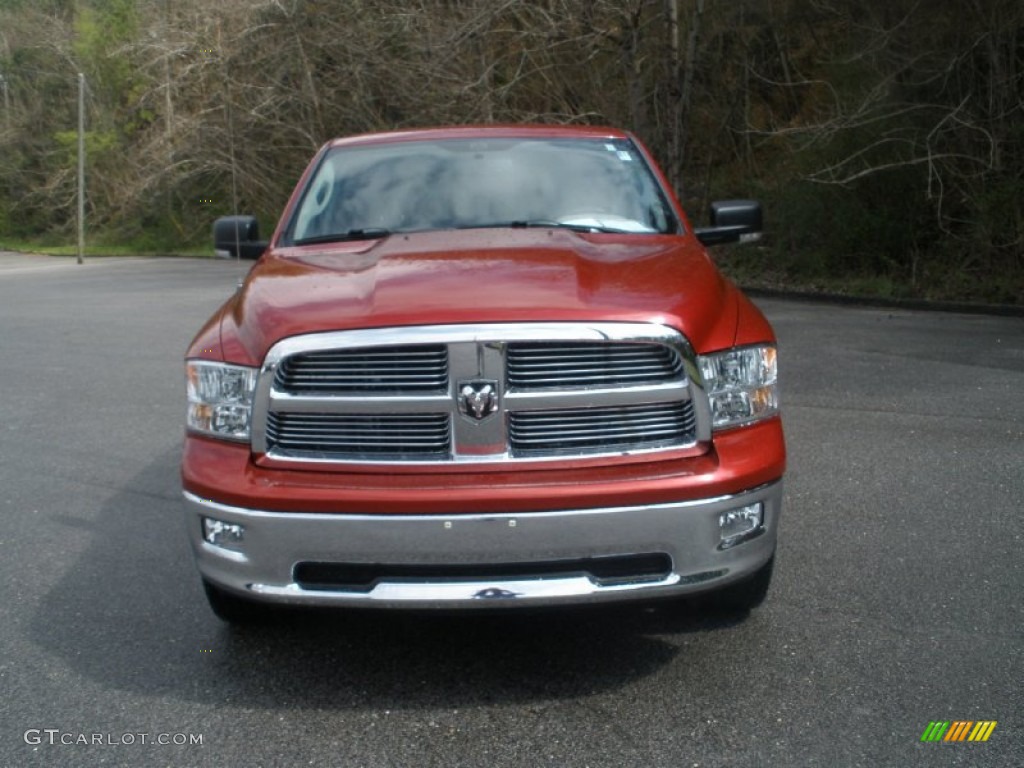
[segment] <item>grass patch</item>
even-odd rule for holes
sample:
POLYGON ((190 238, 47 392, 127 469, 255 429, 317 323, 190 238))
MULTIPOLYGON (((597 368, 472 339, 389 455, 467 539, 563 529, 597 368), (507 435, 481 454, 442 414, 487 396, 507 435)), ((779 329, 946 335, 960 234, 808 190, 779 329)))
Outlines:
MULTIPOLYGON (((169 257, 214 258, 213 246, 207 248, 167 246, 150 243, 127 242, 107 243, 100 241, 94 243, 86 242, 83 256, 93 258, 99 257, 154 256, 169 257)), ((42 254, 54 256, 75 257, 78 252, 77 244, 64 242, 50 238, 17 239, 0 236, 0 250, 42 254)))
MULTIPOLYGON (((931 274, 912 280, 896 269, 884 274, 873 273, 862 264, 851 265, 841 274, 827 255, 810 249, 792 254, 766 243, 739 247, 722 247, 711 249, 712 257, 723 273, 737 284, 754 289, 844 296, 869 299, 971 302, 994 305, 1024 305, 1024 279, 1016 273, 999 279, 985 274, 967 276, 960 270, 934 269, 931 274)), ((213 246, 202 248, 191 245, 158 243, 154 238, 118 239, 97 237, 95 243, 87 243, 85 254, 86 258, 109 257, 171 257, 214 258, 213 246)), ((16 239, 0 235, 0 249, 75 258, 78 246, 59 236, 50 235, 27 239, 16 239)))
POLYGON ((1024 279, 1017 274, 1000 278, 984 275, 966 276, 954 269, 934 269, 930 274, 913 279, 897 270, 881 274, 856 266, 841 272, 824 257, 810 252, 793 257, 765 245, 712 248, 712 257, 722 272, 739 285, 753 289, 842 296, 865 299, 952 302, 1016 306, 1024 305, 1024 279))
MULTIPOLYGON (((86 257, 174 256, 214 258, 212 241, 182 238, 170 233, 154 230, 145 231, 140 229, 129 231, 122 229, 111 228, 87 231, 84 253, 86 257)), ((19 236, 17 233, 0 231, 0 249, 57 256, 77 256, 77 238, 74 230, 67 229, 19 236)))

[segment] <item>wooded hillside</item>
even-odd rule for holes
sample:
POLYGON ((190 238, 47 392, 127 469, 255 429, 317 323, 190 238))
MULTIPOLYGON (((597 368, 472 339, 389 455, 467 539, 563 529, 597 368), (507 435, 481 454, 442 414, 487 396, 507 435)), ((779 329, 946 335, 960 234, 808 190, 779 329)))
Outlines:
POLYGON ((710 199, 746 195, 763 200, 770 234, 761 248, 723 254, 730 267, 749 277, 830 288, 862 285, 875 292, 1024 303, 1024 3, 1014 0, 249 0, 0 0, 0 239, 74 234, 77 72, 86 74, 89 236, 160 245, 207 243, 211 219, 234 209, 257 213, 268 230, 312 153, 328 138, 370 130, 465 122, 580 122, 615 125, 636 131, 665 167, 694 219, 701 220, 710 199))

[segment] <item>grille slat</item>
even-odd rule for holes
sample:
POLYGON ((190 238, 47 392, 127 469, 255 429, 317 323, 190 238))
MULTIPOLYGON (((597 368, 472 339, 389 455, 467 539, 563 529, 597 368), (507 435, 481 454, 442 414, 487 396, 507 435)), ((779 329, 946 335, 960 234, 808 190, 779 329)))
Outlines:
POLYGON ((548 424, 551 428, 563 428, 577 424, 586 424, 597 423, 613 426, 617 424, 627 424, 634 425, 644 423, 656 423, 668 420, 674 420, 674 415, 655 412, 645 413, 639 410, 640 406, 634 406, 637 410, 628 414, 625 418, 616 418, 616 414, 609 414, 606 409, 592 409, 599 411, 603 416, 597 417, 590 414, 591 408, 585 408, 574 411, 564 410, 530 412, 529 416, 532 427, 541 428, 548 424))
MULTIPOLYGON (((596 440, 594 430, 577 430, 546 433, 521 433, 516 436, 515 443, 520 447, 526 447, 530 446, 543 447, 553 442, 588 442, 596 440)), ((667 425, 656 429, 646 428, 642 431, 644 440, 649 440, 661 438, 669 439, 677 435, 679 429, 677 425, 667 425)), ((602 430, 600 438, 604 441, 610 441, 617 437, 634 439, 636 435, 636 430, 624 427, 618 429, 602 430)))
POLYGON ((588 448, 602 450, 617 447, 635 449, 650 448, 668 444, 677 445, 691 443, 695 438, 695 415, 690 400, 653 405, 567 409, 561 411, 517 412, 509 414, 510 448, 518 455, 554 454, 580 451, 588 448))
POLYGON ((536 429, 531 427, 528 431, 520 426, 518 435, 523 438, 527 435, 532 437, 548 439, 556 437, 566 437, 576 435, 590 437, 598 429, 602 435, 609 436, 617 434, 634 435, 641 429, 645 436, 658 432, 673 434, 679 429, 679 422, 675 420, 662 420, 657 422, 645 422, 638 424, 632 424, 622 421, 612 424, 577 424, 572 428, 560 428, 556 425, 536 429))
POLYGON ((448 414, 371 415, 293 414, 272 412, 268 414, 266 431, 268 447, 276 453, 295 456, 327 456, 339 459, 357 459, 362 457, 410 459, 448 459, 451 451, 451 432, 448 414))
POLYGON ((585 386, 624 386, 630 384, 647 384, 655 377, 652 373, 637 372, 616 375, 614 382, 610 380, 608 375, 603 373, 578 372, 572 371, 561 371, 547 375, 534 375, 530 377, 529 385, 513 384, 518 390, 549 388, 568 388, 567 381, 572 380, 571 388, 581 388, 585 386))
POLYGON ((277 390, 296 395, 308 394, 405 393, 445 392, 448 384, 448 352, 446 344, 427 345, 403 345, 392 347, 376 347, 347 350, 329 350, 299 353, 284 360, 278 368, 274 383, 277 390))
MULTIPOLYGON (((384 426, 368 426, 356 427, 331 424, 327 429, 343 431, 347 435, 357 436, 362 435, 378 436, 405 435, 413 439, 416 435, 410 435, 407 428, 384 426)), ((288 424, 288 434, 296 436, 325 436, 329 434, 323 427, 294 425, 288 424)), ((439 427, 429 431, 430 434, 443 436, 448 430, 439 427)), ((428 430, 423 430, 424 434, 428 434, 428 430)))
POLYGON ((602 342, 514 342, 507 346, 507 377, 509 386, 519 390, 554 388, 579 388, 585 386, 623 386, 664 383, 682 380, 684 373, 682 362, 673 348, 655 343, 602 342))

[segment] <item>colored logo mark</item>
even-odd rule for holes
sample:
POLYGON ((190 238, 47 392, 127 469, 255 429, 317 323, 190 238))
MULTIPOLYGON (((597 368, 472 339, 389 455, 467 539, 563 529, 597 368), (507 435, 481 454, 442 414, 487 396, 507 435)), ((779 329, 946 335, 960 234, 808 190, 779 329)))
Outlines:
POLYGON ((951 742, 974 741, 978 742, 987 741, 997 725, 997 721, 930 721, 923 733, 920 740, 924 742, 931 742, 944 741, 951 742))

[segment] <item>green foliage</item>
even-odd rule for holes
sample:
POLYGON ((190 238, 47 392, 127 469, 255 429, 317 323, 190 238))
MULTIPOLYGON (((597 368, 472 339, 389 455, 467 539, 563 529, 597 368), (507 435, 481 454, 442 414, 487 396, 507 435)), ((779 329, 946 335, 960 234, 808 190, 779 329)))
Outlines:
POLYGON ((80 7, 74 22, 75 38, 71 47, 79 60, 91 68, 94 76, 106 74, 110 80, 103 85, 114 87, 131 79, 131 62, 116 51, 118 47, 133 40, 137 34, 138 20, 134 0, 95 0, 92 6, 80 7))
POLYGON ((91 90, 113 109, 102 114, 114 123, 122 123, 144 85, 135 65, 123 48, 137 39, 139 21, 135 0, 94 0, 93 7, 86 6, 79 9, 74 22, 75 37, 72 46, 75 56, 87 77, 91 90))
MULTIPOLYGON (((94 159, 118 148, 119 144, 119 137, 114 131, 86 131, 83 136, 83 143, 87 160, 94 159)), ((78 131, 59 131, 54 134, 54 139, 59 147, 63 150, 66 155, 65 163, 77 162, 78 140, 78 131)))
POLYGON ((268 231, 313 150, 335 135, 419 125, 498 121, 609 123, 635 130, 685 191, 684 201, 698 220, 711 199, 754 196, 764 201, 768 235, 762 247, 724 252, 723 261, 746 281, 900 295, 1024 302, 1024 71, 1020 64, 1024 6, 1007 0, 977 0, 962 7, 905 0, 774 0, 770 3, 680 3, 674 54, 667 3, 458 0, 444 3, 227 0, 217 4, 199 0, 0 0, 0 70, 9 85, 11 128, 0 121, 0 235, 70 234, 75 201, 76 71, 86 73, 89 232, 151 248, 207 243, 213 217, 232 212, 235 187, 240 211, 259 212, 268 231))

